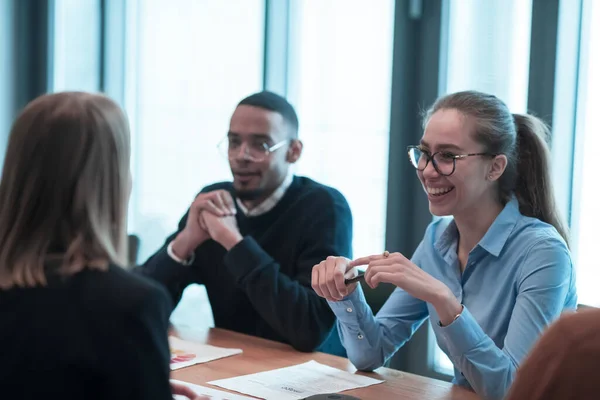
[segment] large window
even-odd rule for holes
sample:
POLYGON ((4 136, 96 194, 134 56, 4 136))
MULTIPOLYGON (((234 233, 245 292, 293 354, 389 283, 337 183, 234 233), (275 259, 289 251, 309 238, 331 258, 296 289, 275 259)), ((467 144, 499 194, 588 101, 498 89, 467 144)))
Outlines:
POLYGON ((305 145, 303 156, 297 168, 297 172, 334 187, 345 195, 352 210, 354 221, 354 255, 361 256, 381 252, 385 244, 385 235, 391 75, 394 8, 394 0, 380 0, 368 3, 355 1, 318 0, 294 2, 291 16, 292 38, 290 46, 290 99, 296 105, 300 121, 300 135, 305 145))
MULTIPOLYGON (((551 29, 555 21, 545 17, 555 15, 556 2, 537 2, 532 42, 532 0, 459 0, 440 2, 418 2, 339 0, 126 0, 56 0, 51 2, 50 69, 48 73, 50 90, 105 90, 125 107, 132 126, 132 170, 134 182, 130 208, 129 230, 141 237, 140 262, 155 252, 175 227, 200 188, 215 181, 231 179, 228 163, 215 148, 226 133, 231 114, 240 99, 267 86, 284 91, 298 112, 304 153, 294 171, 339 189, 348 200, 354 216, 354 256, 382 252, 385 244, 389 153, 390 113, 404 114, 406 103, 391 111, 394 20, 396 2, 410 9, 410 21, 400 18, 395 27, 415 35, 416 50, 396 48, 397 53, 437 61, 437 47, 421 46, 431 26, 433 3, 442 10, 439 94, 471 89, 492 93, 505 101, 513 112, 527 112, 528 101, 535 108, 535 96, 528 94, 529 84, 555 88, 552 158, 560 210, 570 214, 572 250, 577 269, 579 302, 600 306, 598 262, 593 252, 600 215, 593 206, 599 192, 595 168, 595 149, 600 146, 600 124, 593 116, 600 100, 600 0, 561 1, 557 51, 537 22, 551 29), (546 66, 558 51, 556 76, 540 70, 529 76, 530 44, 546 66), (570 40, 562 40, 561 32, 570 32, 570 40)), ((202 288, 189 287, 173 318, 179 322, 201 321, 211 314, 202 288)), ((438 373, 452 374, 452 364, 430 339, 428 361, 438 373)), ((8 55, 10 44, 1 33, 11 27, 0 23, 0 52, 8 55)), ((0 18, 12 15, 12 2, 0 1, 0 18)), ((0 76, 10 76, 11 65, 0 57, 0 76)), ((407 78, 419 82, 428 78, 421 67, 407 78)), ((0 106, 11 100, 14 82, 10 81, 0 106)), ((0 121, 4 126, 9 117, 3 108, 0 121)), ((418 343, 420 357, 426 351, 418 343)), ((553 110, 532 110, 544 114, 553 110)))
POLYGON ((0 1, 0 80, 3 88, 0 92, 0 174, 2 173, 6 144, 13 117, 12 108, 12 98, 14 81, 13 77, 14 73, 13 60, 12 61, 13 48, 12 44, 14 31, 12 17, 13 11, 12 6, 12 2, 0 1))
POLYGON ((577 132, 574 162, 572 217, 573 250, 577 269, 577 285, 579 302, 587 305, 600 306, 600 294, 598 287, 600 280, 600 265, 595 249, 599 238, 600 214, 596 206, 597 197, 600 196, 600 182, 597 171, 597 152, 600 147, 600 122, 595 114, 600 107, 600 26, 600 2, 593 0, 584 1, 581 43, 579 93, 577 109, 577 132))
MULTIPOLYGON (((477 90, 493 94, 505 101, 511 111, 520 113, 527 112, 532 4, 531 0, 462 0, 449 2, 448 31, 447 66, 442 65, 440 69, 442 76, 441 82, 445 82, 441 94, 467 90, 477 90)), ((434 355, 433 360, 434 369, 441 373, 452 374, 453 365, 446 355, 440 350, 431 334, 431 346, 434 355)))
POLYGON ((477 90, 493 94, 506 102, 512 112, 526 112, 527 108, 532 0, 462 0, 449 2, 448 46, 447 53, 447 69, 442 66, 441 71, 445 75, 441 81, 446 83, 441 94, 467 90, 477 90))
MULTIPOLYGON (((132 157, 133 189, 130 205, 129 230, 141 237, 139 260, 143 261, 162 245, 167 235, 175 231, 179 221, 201 188, 217 181, 231 179, 228 163, 217 151, 217 143, 227 134, 230 117, 237 103, 246 96, 261 89, 263 84, 264 0, 199 1, 195 0, 129 0, 127 4, 126 23, 125 103, 132 127, 132 157)), ((182 300, 170 318, 181 327, 187 324, 197 327, 214 324, 205 288, 193 284, 185 290, 182 300)))
POLYGON ((101 14, 100 0, 54 0, 53 5, 53 20, 51 24, 51 34, 53 38, 51 49, 53 61, 49 76, 49 90, 54 91, 75 90, 95 92, 99 91, 101 64, 100 32, 101 14))
POLYGON ((180 219, 199 190, 205 185, 230 178, 228 162, 218 154, 216 145, 227 133, 229 120, 237 102, 247 95, 262 88, 264 30, 264 0, 199 1, 195 0, 144 0, 140 1, 128 1, 125 86, 125 103, 132 124, 133 172, 134 185, 130 207, 130 230, 141 236, 140 260, 144 260, 161 246, 167 235, 175 230, 180 219))

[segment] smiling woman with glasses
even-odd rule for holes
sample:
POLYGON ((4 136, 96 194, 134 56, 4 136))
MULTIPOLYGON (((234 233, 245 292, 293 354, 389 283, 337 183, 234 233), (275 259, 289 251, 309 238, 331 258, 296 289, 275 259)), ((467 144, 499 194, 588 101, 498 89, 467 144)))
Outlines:
POLYGON ((575 309, 577 302, 574 271, 568 246, 568 234, 554 203, 549 167, 549 152, 545 140, 550 133, 543 122, 530 115, 511 114, 505 104, 494 96, 469 90, 442 97, 429 109, 424 121, 424 134, 419 146, 409 146, 408 156, 427 195, 431 214, 442 217, 429 224, 422 241, 410 259, 399 253, 384 253, 352 260, 331 256, 313 268, 312 285, 316 292, 327 299, 338 320, 338 327, 349 358, 359 370, 372 370, 381 366, 404 344, 427 318, 431 319, 438 344, 454 364, 454 383, 471 388, 485 399, 502 399, 513 381, 518 366, 547 325, 558 317, 564 310, 575 309), (357 279, 363 279, 372 288, 384 282, 398 286, 375 317, 367 304, 357 279), (368 265, 364 277, 356 277, 355 266, 368 265))

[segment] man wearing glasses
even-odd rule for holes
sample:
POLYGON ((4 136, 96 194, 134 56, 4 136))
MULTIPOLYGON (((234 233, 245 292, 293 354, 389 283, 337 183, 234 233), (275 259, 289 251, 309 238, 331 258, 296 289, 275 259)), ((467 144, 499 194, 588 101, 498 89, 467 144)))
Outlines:
MULTIPOLYGON (((301 156, 303 146, 298 137, 298 120, 294 108, 282 97, 270 92, 259 92, 242 100, 233 113, 228 134, 217 147, 229 161, 234 181, 217 183, 203 189, 180 222, 178 231, 169 237, 162 248, 136 270, 165 284, 177 304, 185 287, 192 283, 205 284, 212 308, 215 326, 290 344, 300 351, 321 350, 340 353, 326 339, 332 332, 335 319, 325 299, 318 296, 311 287, 312 266, 330 254, 351 257, 352 219, 347 201, 338 191, 307 178, 293 175, 289 169, 301 156)), ((339 340, 333 331, 331 343, 339 340)))

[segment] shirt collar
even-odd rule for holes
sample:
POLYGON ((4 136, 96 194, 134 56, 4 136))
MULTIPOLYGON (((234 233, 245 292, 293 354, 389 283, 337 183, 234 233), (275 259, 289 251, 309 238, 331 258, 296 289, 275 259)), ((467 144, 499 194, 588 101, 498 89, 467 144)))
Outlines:
POLYGON ((521 215, 519 209, 517 198, 512 198, 505 206, 481 240, 478 245, 488 252, 496 257, 498 257, 507 241, 517 221, 521 215))
POLYGON ((237 205, 245 216, 257 216, 262 215, 268 212, 274 208, 279 202, 283 197, 293 180, 293 175, 291 172, 286 175, 286 177, 281 184, 271 195, 258 205, 250 210, 245 206, 239 198, 236 198, 237 205))
MULTIPOLYGON (((494 256, 498 257, 507 241, 516 223, 521 215, 517 199, 513 197, 506 205, 494 221, 481 240, 479 241, 478 246, 494 256)), ((444 255, 451 247, 455 247, 458 237, 458 231, 454 220, 452 220, 435 243, 435 247, 440 254, 444 255)))

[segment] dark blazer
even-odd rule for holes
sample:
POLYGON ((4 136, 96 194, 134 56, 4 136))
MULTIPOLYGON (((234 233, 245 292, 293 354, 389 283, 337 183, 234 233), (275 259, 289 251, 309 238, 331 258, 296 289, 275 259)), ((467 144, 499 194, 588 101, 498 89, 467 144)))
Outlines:
POLYGON ((131 399, 172 399, 169 382, 170 356, 167 337, 168 319, 173 306, 167 292, 157 284, 143 277, 132 274, 116 266, 110 266, 106 272, 86 270, 69 277, 50 276, 46 287, 0 289, 0 398, 7 399, 131 399))

